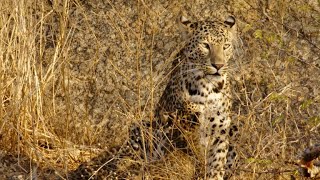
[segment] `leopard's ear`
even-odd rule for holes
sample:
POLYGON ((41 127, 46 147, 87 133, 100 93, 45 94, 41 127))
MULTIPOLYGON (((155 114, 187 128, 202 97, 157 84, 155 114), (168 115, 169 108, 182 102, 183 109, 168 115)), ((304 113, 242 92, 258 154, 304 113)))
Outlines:
POLYGON ((226 20, 223 22, 231 28, 232 27, 233 27, 236 21, 234 17, 232 16, 228 16, 226 20))
POLYGON ((183 25, 188 26, 188 24, 192 23, 191 22, 189 19, 182 15, 181 14, 180 21, 183 25))
POLYGON ((180 15, 180 23, 186 27, 190 29, 195 29, 197 27, 197 23, 195 22, 190 21, 189 19, 182 15, 181 17, 180 15))
POLYGON ((182 36, 185 40, 190 38, 191 35, 194 31, 195 30, 197 25, 196 24, 198 23, 190 21, 187 17, 182 15, 178 18, 177 19, 177 23, 182 36))

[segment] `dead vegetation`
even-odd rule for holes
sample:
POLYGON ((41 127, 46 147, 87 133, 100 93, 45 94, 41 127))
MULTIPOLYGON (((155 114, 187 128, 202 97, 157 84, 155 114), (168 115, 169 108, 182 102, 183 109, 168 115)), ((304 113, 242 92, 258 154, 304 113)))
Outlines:
MULTIPOLYGON (((49 177, 54 174, 52 170, 56 170, 62 178, 66 172, 77 167, 80 163, 90 159, 111 146, 120 144, 126 136, 128 123, 152 117, 153 106, 157 101, 165 83, 171 55, 183 41, 176 20, 182 12, 195 19, 223 18, 232 13, 236 17, 238 28, 235 57, 232 66, 232 80, 234 104, 233 111, 233 119, 240 127, 238 146, 240 157, 240 164, 233 178, 238 179, 282 179, 299 178, 297 162, 300 151, 320 141, 319 131, 320 127, 320 8, 319 1, 292 0, 276 1, 235 0, 225 1, 216 0, 208 1, 138 1, 60 0, 36 1, 2 0, 0 11, 0 52, 1 56, 0 75, 0 95, 1 99, 0 114, 0 159, 5 160, 0 165, 0 178, 21 177, 25 179, 32 176, 49 177)), ((158 170, 166 179, 183 178, 177 175, 195 170, 182 155, 180 159, 174 158, 158 170)))

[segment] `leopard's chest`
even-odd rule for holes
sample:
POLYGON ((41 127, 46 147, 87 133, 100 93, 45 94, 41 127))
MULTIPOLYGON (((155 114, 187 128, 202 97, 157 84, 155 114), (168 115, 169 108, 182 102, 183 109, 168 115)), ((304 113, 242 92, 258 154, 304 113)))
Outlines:
POLYGON ((229 98, 225 92, 220 92, 218 93, 212 93, 208 94, 205 98, 201 96, 189 96, 190 106, 192 105, 193 110, 202 116, 203 116, 203 118, 199 118, 200 120, 199 119, 200 124, 203 123, 209 123, 213 121, 212 119, 223 119, 220 117, 227 117, 229 116, 230 108, 230 103, 229 98))
POLYGON ((207 107, 214 107, 217 109, 221 107, 226 106, 226 101, 228 101, 229 97, 228 98, 229 90, 229 89, 226 82, 226 78, 220 78, 219 80, 213 81, 203 78, 204 79, 189 81, 185 81, 184 84, 184 88, 182 89, 184 98, 183 98, 185 102, 199 106, 199 110, 200 110, 207 107))
POLYGON ((213 126, 213 122, 214 123, 218 125, 224 124, 229 121, 230 103, 229 98, 226 93, 226 92, 223 91, 218 93, 212 92, 214 93, 209 93, 205 96, 199 95, 200 94, 193 95, 189 95, 185 101, 186 103, 187 101, 186 106, 184 112, 188 112, 186 113, 182 113, 183 117, 178 118, 181 119, 187 119, 188 122, 193 122, 193 124, 195 124, 206 127, 213 126))

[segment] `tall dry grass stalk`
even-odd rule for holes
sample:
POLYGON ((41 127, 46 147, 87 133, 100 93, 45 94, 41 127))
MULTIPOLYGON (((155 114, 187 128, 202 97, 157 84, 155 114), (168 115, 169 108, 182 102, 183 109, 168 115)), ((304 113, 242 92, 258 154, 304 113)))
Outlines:
POLYGON ((9 153, 27 156, 31 159, 37 162, 48 163, 47 165, 56 160, 62 161, 65 155, 62 149, 66 145, 64 139, 68 139, 70 130, 68 126, 71 116, 69 112, 68 103, 65 104, 67 112, 67 117, 59 117, 56 111, 56 104, 55 100, 57 79, 62 82, 63 92, 67 98, 70 91, 68 84, 68 68, 66 68, 68 61, 68 47, 70 31, 66 29, 68 18, 68 7, 69 1, 61 2, 59 12, 59 30, 51 44, 54 53, 50 54, 46 54, 46 48, 48 48, 48 35, 50 28, 48 30, 49 16, 58 9, 47 10, 43 1, 11 0, 5 0, 1 2, 0 32, 1 74, 1 89, 0 94, 1 98, 0 115, 0 132, 1 138, 0 142, 1 150, 5 150, 9 153), (53 125, 55 121, 62 118, 66 121, 65 126, 61 127, 66 134, 56 134, 53 125), (50 151, 52 145, 61 146, 54 151, 50 151))

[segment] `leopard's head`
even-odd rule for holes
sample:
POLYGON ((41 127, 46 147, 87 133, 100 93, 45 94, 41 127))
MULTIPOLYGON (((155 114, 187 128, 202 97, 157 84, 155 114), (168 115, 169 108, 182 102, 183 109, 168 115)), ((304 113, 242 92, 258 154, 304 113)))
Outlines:
POLYGON ((233 53, 232 38, 232 29, 235 24, 235 17, 229 16, 224 22, 216 21, 202 21, 192 22, 185 18, 186 17, 181 17, 180 21, 190 32, 190 37, 187 42, 185 47, 183 49, 183 53, 186 58, 184 63, 188 64, 189 68, 188 70, 194 73, 210 80, 215 80, 220 78, 226 74, 229 59, 231 58, 233 53))

